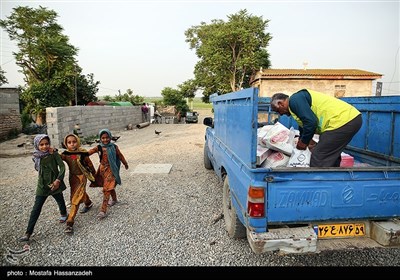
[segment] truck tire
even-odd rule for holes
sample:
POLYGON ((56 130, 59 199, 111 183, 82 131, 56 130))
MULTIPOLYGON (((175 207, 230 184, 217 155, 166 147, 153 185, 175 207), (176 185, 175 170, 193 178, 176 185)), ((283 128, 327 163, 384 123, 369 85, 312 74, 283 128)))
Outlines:
POLYGON ((213 169, 213 167, 208 155, 208 147, 206 143, 205 142, 204 149, 204 167, 209 170, 213 169))
POLYGON ((224 179, 223 190, 223 211, 226 230, 227 230, 229 237, 239 239, 246 237, 246 229, 240 221, 236 213, 236 211, 232 203, 232 198, 230 192, 229 179, 227 174, 224 179))

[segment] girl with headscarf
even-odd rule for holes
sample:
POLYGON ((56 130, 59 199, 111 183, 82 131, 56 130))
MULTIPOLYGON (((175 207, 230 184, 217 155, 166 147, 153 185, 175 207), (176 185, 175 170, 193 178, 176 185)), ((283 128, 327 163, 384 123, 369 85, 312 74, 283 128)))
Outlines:
POLYGON ((63 181, 65 173, 65 166, 59 154, 50 151, 50 139, 48 135, 44 134, 38 134, 34 139, 34 144, 33 161, 35 170, 38 171, 38 177, 35 200, 33 208, 31 212, 30 217, 25 235, 18 239, 21 241, 28 241, 33 233, 37 221, 40 215, 43 206, 45 202, 50 195, 54 198, 58 205, 61 216, 59 220, 62 223, 66 221, 67 217, 67 212, 64 198, 62 193, 66 188, 66 187, 63 181))
POLYGON ((102 129, 99 133, 100 141, 100 145, 97 146, 89 150, 89 155, 96 153, 98 153, 100 157, 100 164, 96 173, 96 182, 91 185, 92 187, 96 185, 103 188, 103 200, 101 210, 97 217, 102 220, 106 215, 108 206, 112 206, 118 202, 116 193, 115 189, 117 184, 121 185, 120 170, 121 161, 124 165, 126 170, 129 168, 128 164, 124 157, 119 148, 115 143, 111 143, 112 136, 111 132, 107 129, 102 129))
POLYGON ((87 180, 94 181, 95 169, 91 160, 90 160, 88 151, 81 147, 81 142, 79 137, 74 134, 69 134, 65 136, 63 144, 66 149, 61 155, 61 157, 67 164, 69 168, 69 182, 71 190, 70 198, 71 206, 67 221, 67 225, 65 231, 67 233, 73 233, 74 220, 78 211, 80 203, 84 203, 84 207, 79 213, 86 213, 92 208, 93 204, 86 191, 87 180))

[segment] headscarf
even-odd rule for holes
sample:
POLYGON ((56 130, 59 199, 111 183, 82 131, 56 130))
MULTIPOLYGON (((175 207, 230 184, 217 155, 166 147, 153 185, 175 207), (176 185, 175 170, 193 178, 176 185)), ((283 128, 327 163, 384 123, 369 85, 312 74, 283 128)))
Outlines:
POLYGON ((81 142, 80 137, 72 133, 70 133, 64 137, 64 139, 63 143, 65 147, 69 153, 86 153, 89 152, 85 149, 81 147, 81 142), (77 142, 77 149, 73 151, 68 149, 67 144, 67 138, 69 137, 72 136, 76 138, 77 142))
POLYGON ((77 164, 79 168, 88 179, 94 183, 95 179, 89 168, 88 169, 84 161, 84 157, 89 155, 87 150, 81 147, 81 142, 79 136, 76 135, 72 133, 70 133, 64 137, 64 141, 63 143, 66 149, 67 150, 62 153, 66 155, 70 155, 75 154, 73 155, 79 154, 80 156, 79 160, 76 161, 77 164), (67 138, 69 137, 72 136, 76 138, 77 142, 77 149, 75 150, 69 150, 67 144, 67 138))
POLYGON ((34 141, 34 149, 32 161, 33 159, 34 163, 35 170, 39 171, 40 169, 40 160, 50 154, 48 149, 46 152, 41 151, 39 148, 39 144, 43 139, 47 138, 50 145, 50 139, 48 135, 46 134, 39 134, 35 136, 34 141))
MULTIPOLYGON (((119 159, 116 154, 116 146, 113 142, 112 144, 110 139, 110 141, 107 145, 103 144, 100 140, 100 143, 101 147, 106 147, 107 149, 108 160, 113 174, 116 180, 116 184, 121 184, 121 181, 119 173, 120 171, 120 165, 121 163, 119 159)), ((101 135, 105 133, 110 137, 111 140, 112 136, 111 132, 107 129, 101 129, 99 133, 99 137, 101 140, 101 135)))

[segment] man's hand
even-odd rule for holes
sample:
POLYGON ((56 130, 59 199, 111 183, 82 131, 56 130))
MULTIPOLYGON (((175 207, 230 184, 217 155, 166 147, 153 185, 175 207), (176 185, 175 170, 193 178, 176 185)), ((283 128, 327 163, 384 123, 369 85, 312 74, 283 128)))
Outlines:
POLYGON ((296 148, 299 150, 306 150, 306 149, 308 145, 303 143, 300 139, 299 139, 297 143, 296 148))
POLYGON ((308 147, 311 152, 313 152, 313 150, 317 144, 317 142, 316 142, 312 139, 311 139, 309 144, 308 147))

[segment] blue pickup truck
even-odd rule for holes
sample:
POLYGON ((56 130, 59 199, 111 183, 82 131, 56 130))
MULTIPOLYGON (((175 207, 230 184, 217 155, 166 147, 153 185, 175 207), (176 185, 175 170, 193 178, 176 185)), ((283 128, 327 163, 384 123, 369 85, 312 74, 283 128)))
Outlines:
POLYGON ((223 95, 213 94, 210 98, 214 111, 214 117, 205 118, 203 124, 207 125, 205 136, 204 155, 204 165, 206 169, 213 170, 220 179, 223 192, 222 200, 224 220, 228 235, 232 238, 246 238, 255 254, 278 250, 283 253, 296 253, 319 252, 326 249, 356 247, 383 247, 400 246, 400 96, 366 97, 350 97, 341 99, 352 104, 363 114, 363 126, 347 147, 345 153, 352 156, 359 164, 355 167, 326 168, 288 167, 264 168, 257 164, 257 129, 264 124, 272 124, 277 121, 289 128, 298 126, 291 117, 276 115, 270 108, 270 97, 258 97, 258 88, 250 88, 223 95))

